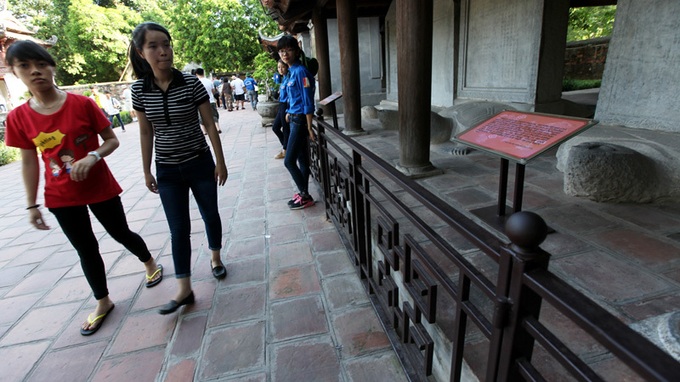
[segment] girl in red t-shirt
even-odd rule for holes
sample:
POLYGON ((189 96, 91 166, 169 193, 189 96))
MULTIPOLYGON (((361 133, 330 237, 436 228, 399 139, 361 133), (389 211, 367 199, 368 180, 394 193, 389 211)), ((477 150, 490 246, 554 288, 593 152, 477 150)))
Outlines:
POLYGON ((78 253, 83 271, 97 301, 97 306, 82 325, 80 330, 82 335, 94 335, 114 306, 108 294, 105 266, 100 253, 98 243, 91 225, 88 207, 113 239, 121 243, 144 263, 146 270, 146 287, 156 286, 162 279, 162 266, 156 263, 143 239, 129 229, 119 195, 122 191, 105 162, 101 159, 114 151, 120 144, 107 119, 92 99, 78 95, 64 92, 54 86, 55 60, 42 46, 30 41, 17 41, 9 47, 5 55, 6 64, 12 71, 28 88, 32 96, 29 101, 11 111, 6 118, 6 145, 21 148, 22 170, 26 193, 30 224, 41 230, 50 230, 36 204, 40 172, 37 147, 45 167, 44 203, 53 214, 67 237, 78 253), (100 146, 98 136, 104 141, 100 146))

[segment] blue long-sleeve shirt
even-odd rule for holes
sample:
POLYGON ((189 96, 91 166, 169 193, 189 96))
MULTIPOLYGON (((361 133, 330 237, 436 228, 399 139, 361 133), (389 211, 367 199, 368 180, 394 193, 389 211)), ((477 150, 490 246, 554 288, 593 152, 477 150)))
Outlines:
POLYGON ((287 85, 288 74, 284 75, 286 76, 280 76, 279 91, 279 102, 283 103, 287 103, 288 102, 288 98, 286 89, 287 85))
POLYGON ((298 60, 289 67, 289 73, 285 82, 288 102, 289 104, 287 113, 292 114, 314 114, 314 95, 315 89, 314 78, 298 60))

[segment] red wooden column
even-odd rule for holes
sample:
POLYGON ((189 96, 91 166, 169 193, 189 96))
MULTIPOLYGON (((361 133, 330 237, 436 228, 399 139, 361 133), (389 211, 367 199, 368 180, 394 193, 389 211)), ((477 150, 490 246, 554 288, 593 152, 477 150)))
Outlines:
POLYGON ((336 0, 341 67, 343 100, 344 104, 344 116, 345 128, 343 132, 348 135, 366 134, 361 125, 361 91, 360 80, 358 38, 358 26, 355 6, 354 1, 348 0, 336 0))
MULTIPOLYGON (((323 10, 317 7, 314 11, 312 19, 314 27, 316 58, 319 64, 318 76, 319 90, 319 98, 322 100, 332 94, 331 76, 329 54, 329 43, 328 34, 327 17, 323 14, 323 10)), ((324 116, 328 118, 331 117, 328 108, 321 106, 324 110, 324 116)))
POLYGON ((398 95, 400 146, 399 170, 411 176, 428 176, 437 170, 429 160, 430 154, 430 129, 432 67, 433 27, 433 0, 397 0, 397 39, 398 95))

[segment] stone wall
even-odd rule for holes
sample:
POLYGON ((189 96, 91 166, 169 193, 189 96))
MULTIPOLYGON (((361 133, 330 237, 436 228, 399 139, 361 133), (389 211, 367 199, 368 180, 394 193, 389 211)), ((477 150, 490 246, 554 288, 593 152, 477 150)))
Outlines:
MULTIPOLYGON (((385 97, 383 82, 383 64, 380 22, 377 17, 358 18, 359 57, 361 92, 361 106, 379 104, 385 97)), ((331 88, 333 92, 342 91, 342 82, 340 66, 340 56, 337 19, 328 19, 329 48, 329 60, 331 68, 331 88)), ((343 103, 341 99, 336 105, 336 110, 340 115, 343 111, 343 103)))
POLYGON ((519 102, 533 104, 536 96, 537 78, 541 38, 543 9, 541 0, 514 1, 510 2, 494 0, 463 0, 461 6, 460 66, 458 72, 458 96, 464 98, 472 98, 503 102, 519 102))
POLYGON ((674 132, 680 132, 680 109, 678 105, 678 84, 680 84, 680 71, 677 66, 680 61, 680 39, 677 34, 680 27, 680 0, 658 0, 651 3, 631 0, 618 0, 615 24, 609 47, 595 118, 605 124, 674 132))
POLYGON ((597 79, 602 79, 609 45, 610 37, 604 37, 582 41, 568 42, 565 52, 565 59, 564 78, 588 80, 597 79))
MULTIPOLYGON (((111 91, 113 97, 117 99, 122 102, 123 98, 122 94, 123 90, 122 85, 130 85, 134 82, 109 82, 107 83, 99 83, 95 84, 102 95, 106 91, 111 91)), ((79 95, 90 94, 90 86, 93 84, 87 84, 85 85, 79 85, 63 86, 59 89, 72 93, 79 94, 79 95)))

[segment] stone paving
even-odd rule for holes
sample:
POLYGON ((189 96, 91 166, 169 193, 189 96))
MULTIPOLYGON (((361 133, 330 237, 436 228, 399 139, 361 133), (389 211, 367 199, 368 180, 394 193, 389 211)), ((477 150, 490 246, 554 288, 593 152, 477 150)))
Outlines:
POLYGON ((95 304, 75 253, 51 215, 43 209, 50 231, 36 231, 27 222, 20 162, 0 167, 3 186, 0 201, 0 381, 23 381, 367 381, 403 381, 407 379, 361 285, 333 224, 326 220, 322 203, 301 211, 291 211, 285 204, 295 190, 282 161, 273 159, 280 146, 270 128, 262 128, 259 115, 250 109, 228 112, 221 109, 221 137, 229 172, 228 182, 218 190, 224 242, 223 255, 228 271, 228 278, 218 282, 211 275, 203 225, 196 207, 192 202, 193 283, 197 302, 165 317, 158 314, 156 309, 173 297, 176 286, 170 251, 170 237, 159 197, 146 189, 142 176, 137 123, 127 126, 126 134, 116 129, 122 145, 106 160, 124 190, 122 197, 131 228, 141 234, 166 271, 163 283, 151 289, 143 288, 143 266, 93 220, 107 268, 110 294, 117 307, 94 336, 82 337, 78 328, 95 304))
MULTIPOLYGON (((158 197, 145 189, 141 172, 137 126, 133 123, 125 134, 118 131, 122 146, 106 160, 125 191, 122 195, 132 229, 140 232, 165 267, 166 280, 153 289, 143 288, 143 267, 95 223, 109 274, 109 289, 117 307, 100 331, 92 337, 81 337, 77 328, 93 307, 93 300, 79 266, 77 256, 49 213, 45 216, 55 229, 41 233, 28 226, 19 162, 0 167, 4 187, 0 195, 0 379, 4 381, 84 380, 206 381, 403 381, 405 376, 358 279, 333 224, 326 220, 322 204, 302 211, 290 211, 285 204, 295 189, 281 160, 272 159, 280 147, 272 131, 261 127, 259 114, 249 109, 243 111, 221 112, 222 142, 231 176, 219 193, 225 244, 223 255, 230 275, 220 283, 211 276, 202 223, 193 205, 194 281, 197 303, 169 316, 159 316, 155 310, 171 298, 175 289, 167 225, 158 197)), ((638 205, 597 203, 564 195, 562 174, 555 167, 555 151, 550 151, 527 164, 523 209, 539 213, 556 232, 549 235, 541 247, 552 254, 550 270, 662 347, 655 333, 661 322, 680 309, 680 202, 638 205)), ((446 144, 432 147, 431 162, 445 173, 418 182, 455 207, 467 211, 497 203, 499 159, 476 150, 466 156, 452 156, 446 144)), ((366 135, 354 138, 392 164, 399 160, 397 131, 382 130, 365 120, 366 135)), ((611 376, 631 377, 611 367, 611 376)))

